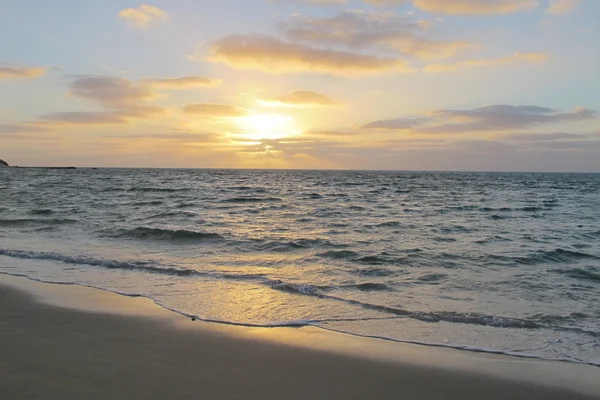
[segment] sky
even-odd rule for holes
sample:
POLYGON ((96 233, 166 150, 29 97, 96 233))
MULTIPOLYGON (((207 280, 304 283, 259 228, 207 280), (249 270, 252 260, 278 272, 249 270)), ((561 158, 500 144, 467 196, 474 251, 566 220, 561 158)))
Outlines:
POLYGON ((0 0, 0 157, 12 165, 31 166, 222 168, 254 168, 600 172, 600 0, 281 0, 150 0, 146 3, 122 0, 0 0))

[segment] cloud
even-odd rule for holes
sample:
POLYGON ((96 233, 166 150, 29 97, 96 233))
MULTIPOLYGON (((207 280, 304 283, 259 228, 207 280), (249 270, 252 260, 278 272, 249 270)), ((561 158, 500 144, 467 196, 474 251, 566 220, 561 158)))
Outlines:
POLYGON ((207 143, 212 142, 221 137, 221 134, 211 133, 157 133, 155 134, 126 134, 105 136, 106 138, 113 139, 133 139, 156 140, 161 140, 176 141, 180 143, 207 143))
POLYGON ((267 35, 232 35, 214 42, 209 60, 215 62, 223 62, 234 68, 257 69, 272 73, 292 73, 309 72, 339 75, 352 75, 373 74, 385 72, 411 72, 408 62, 395 58, 379 57, 343 51, 325 50, 306 45, 287 42, 267 35))
POLYGON ((182 111, 187 114, 204 117, 223 118, 232 118, 245 116, 249 114, 249 111, 245 109, 229 105, 217 104, 191 104, 183 107, 182 111))
POLYGON ((595 111, 584 108, 577 108, 571 113, 562 113, 549 108, 527 105, 518 106, 506 105, 492 105, 469 110, 437 110, 430 113, 435 117, 458 122, 454 123, 445 123, 424 128, 420 128, 418 132, 431 133, 456 133, 513 130, 532 127, 545 124, 578 121, 595 118, 595 111))
POLYGON ((325 95, 311 91, 295 90, 272 99, 258 101, 263 105, 268 106, 291 107, 327 107, 339 105, 339 102, 333 100, 325 95))
POLYGON ((32 133, 45 132, 49 130, 46 127, 33 124, 24 124, 18 123, 20 124, 0 124, 0 134, 7 134, 28 133, 32 133))
MULTIPOLYGON (((535 10, 539 4, 539 0, 363 0, 364 3, 381 7, 394 6, 410 3, 416 8, 429 12, 453 15, 502 15, 520 12, 526 12, 535 10)), ((321 5, 339 4, 348 3, 348 1, 342 0, 295 0, 297 2, 321 5)), ((285 0, 289 2, 293 0, 285 0)))
POLYGON ((455 71, 464 68, 477 68, 509 65, 521 62, 542 62, 548 59, 550 55, 543 53, 516 53, 511 56, 502 57, 498 58, 466 60, 451 64, 433 64, 427 66, 423 69, 427 72, 437 73, 455 71))
POLYGON ((408 17, 403 17, 388 13, 373 13, 361 10, 348 10, 331 17, 307 17, 296 14, 292 15, 289 20, 281 23, 279 27, 286 39, 299 43, 338 46, 348 49, 368 49, 392 51, 408 56, 420 58, 446 58, 451 57, 461 50, 473 44, 467 41, 448 41, 432 40, 424 37, 430 24, 419 21, 415 21, 408 17))
POLYGON ((396 118, 398 119, 382 120, 372 121, 366 124, 361 127, 363 129, 374 129, 397 130, 402 130, 411 129, 417 126, 421 125, 430 119, 424 118, 396 118))
POLYGON ((112 111, 86 111, 56 112, 47 114, 40 117, 42 120, 56 124, 82 125, 128 124, 132 119, 143 119, 155 117, 163 114, 165 110, 161 107, 153 106, 133 106, 131 105, 123 109, 112 111))
MULTIPOLYGON (((517 12, 525 12, 534 10, 539 4, 539 0, 413 0, 414 6, 424 11, 455 15, 472 15, 509 14, 517 12)), ((371 0, 371 2, 383 2, 380 0, 371 0)), ((387 2, 384 0, 383 3, 387 2)))
POLYGON ((356 130, 352 131, 325 130, 312 130, 310 131, 303 132, 303 137, 311 138, 318 137, 348 137, 357 135, 360 132, 356 130))
POLYGON ((585 139, 589 137, 589 135, 584 135, 562 132, 557 132, 553 133, 515 133, 495 136, 496 139, 523 142, 536 142, 543 141, 566 140, 570 140, 585 139))
POLYGON ((123 78, 107 76, 85 75, 81 76, 75 76, 69 84, 69 93, 77 97, 99 102, 110 107, 117 107, 121 104, 126 103, 132 103, 145 102, 154 99, 157 95, 153 89, 178 90, 185 90, 200 87, 205 87, 210 88, 218 86, 221 82, 221 80, 202 77, 180 77, 161 79, 143 79, 138 82, 131 81, 123 78))
POLYGON ((158 89, 172 89, 177 90, 201 87, 213 88, 221 85, 222 81, 218 79, 207 78, 203 77, 192 77, 180 77, 161 79, 145 79, 141 80, 142 83, 158 89))
POLYGON ((574 10, 582 2, 579 0, 550 0, 548 8, 546 9, 546 13, 553 14, 565 14, 570 12, 574 10))
POLYGON ((125 9, 119 12, 119 17, 123 18, 133 26, 139 29, 146 29, 150 23, 168 19, 169 15, 167 12, 157 7, 149 5, 142 5, 138 8, 131 8, 125 9))
POLYGON ((434 110, 429 112, 427 117, 421 118, 402 118, 372 121, 364 125, 360 129, 406 130, 412 133, 439 134, 456 134, 478 132, 502 132, 518 130, 547 124, 579 121, 596 118, 596 112, 586 108, 580 107, 570 112, 562 112, 549 108, 532 105, 491 105, 472 109, 462 110, 434 110))
MULTIPOLYGON (((177 89, 181 90, 199 87, 213 87, 220 84, 219 80, 201 77, 181 77, 161 79, 144 79, 137 82, 118 77, 91 75, 67 76, 68 81, 69 95, 99 103, 105 109, 101 111, 72 111, 48 113, 39 117, 39 121, 46 127, 61 125, 88 125, 127 124, 137 119, 146 119, 155 118, 165 114, 165 108, 152 105, 147 103, 157 97, 156 89, 177 89)), ((0 125, 0 131, 34 132, 44 128, 38 127, 34 124, 17 124, 15 125, 0 125)))
POLYGON ((13 65, 5 64, 0 63, 0 79, 33 79, 38 78, 42 76, 47 72, 47 68, 38 67, 22 66, 13 65))
POLYGON ((74 96, 99 102, 110 107, 118 107, 119 104, 141 102, 150 100, 156 96, 149 85, 141 85, 123 78, 104 76, 96 76, 90 75, 88 76, 78 76, 69 83, 69 93, 74 96))

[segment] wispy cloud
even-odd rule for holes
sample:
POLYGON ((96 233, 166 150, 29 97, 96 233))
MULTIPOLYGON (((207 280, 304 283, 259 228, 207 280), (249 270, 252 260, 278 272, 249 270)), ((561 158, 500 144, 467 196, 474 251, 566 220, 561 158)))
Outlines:
POLYGON ((248 110, 230 105, 220 104, 210 104, 190 104, 183 107, 182 111, 187 114, 202 117, 225 118, 243 117, 249 114, 248 110))
POLYGON ((140 81, 142 83, 158 89, 168 89, 183 90, 192 88, 203 87, 211 88, 221 86, 222 81, 218 79, 191 76, 189 77, 179 77, 160 79, 144 79, 140 81))
POLYGON ((295 90, 271 99, 260 99, 259 103, 264 106, 287 107, 329 107, 339 105, 340 103, 323 94, 310 91, 295 90))
POLYGON ((30 133, 35 133, 44 132, 48 131, 48 128, 43 126, 32 124, 20 123, 18 124, 0 124, 0 134, 7 134, 30 133))
POLYGON ((426 118, 395 118, 397 119, 381 120, 372 121, 366 124, 361 127, 363 129, 372 129, 395 130, 404 130, 411 129, 424 124, 430 119, 426 118))
POLYGON ((476 68, 500 66, 504 66, 522 62, 542 62, 549 59, 549 55, 544 53, 516 53, 510 56, 485 59, 475 59, 465 60, 452 64, 430 64, 423 69, 427 72, 437 73, 455 71, 466 68, 476 68))
POLYGON ((153 22, 165 21, 169 18, 169 14, 166 11, 154 6, 148 5, 142 5, 137 8, 128 8, 119 12, 119 17, 125 20, 138 29, 145 29, 153 22))
POLYGON ((85 125, 125 124, 130 122, 135 119, 145 119, 163 115, 165 111, 163 107, 151 106, 127 105, 118 110, 110 111, 84 111, 56 112, 47 114, 40 117, 41 120, 51 123, 60 124, 85 125))
POLYGON ((571 140, 586 139, 590 137, 590 135, 583 135, 564 132, 555 132, 553 133, 515 133, 499 135, 494 136, 495 139, 522 142, 536 142, 543 141, 566 140, 571 140))
POLYGON ((411 133, 440 134, 461 134, 479 132, 504 132, 517 130, 555 123, 583 121, 596 118, 596 112, 586 108, 580 107, 570 112, 563 112, 549 108, 532 105, 492 105, 477 108, 463 110, 443 109, 430 111, 425 118, 402 118, 373 121, 363 126, 362 129, 407 130, 411 133))
POLYGON ((552 14, 566 14, 572 11, 578 7, 581 2, 580 0, 550 0, 548 8, 546 10, 547 13, 552 14))
POLYGON ((0 79, 33 79, 38 78, 42 76, 47 72, 47 68, 8 64, 4 63, 0 63, 0 79))
MULTIPOLYGON (((528 12, 536 9, 539 4, 539 0, 363 0, 364 3, 381 7, 395 6, 412 3, 413 6, 423 11, 453 15, 501 15, 519 12, 528 12)), ((325 5, 349 3, 349 0, 278 0, 288 2, 292 1, 309 4, 321 5, 325 5)))

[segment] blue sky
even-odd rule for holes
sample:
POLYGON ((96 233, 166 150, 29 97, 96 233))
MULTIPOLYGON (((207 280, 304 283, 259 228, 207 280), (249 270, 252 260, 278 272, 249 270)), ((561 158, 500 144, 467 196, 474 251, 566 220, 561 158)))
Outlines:
POLYGON ((593 0, 342 0, 150 1, 3 0, 0 6, 0 157, 19 165, 63 164, 88 166, 292 168, 600 171, 600 125, 596 110, 600 110, 600 24, 600 2, 593 0))

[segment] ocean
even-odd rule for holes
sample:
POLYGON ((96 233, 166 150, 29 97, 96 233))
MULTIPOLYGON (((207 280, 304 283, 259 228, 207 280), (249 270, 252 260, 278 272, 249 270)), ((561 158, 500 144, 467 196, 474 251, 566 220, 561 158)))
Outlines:
POLYGON ((600 174, 580 174, 237 170, 94 169, 61 170, 0 168, 0 273, 23 276, 40 281, 90 286, 130 296, 146 296, 167 309, 208 321, 251 326, 308 326, 382 339, 600 365, 600 174))

